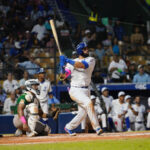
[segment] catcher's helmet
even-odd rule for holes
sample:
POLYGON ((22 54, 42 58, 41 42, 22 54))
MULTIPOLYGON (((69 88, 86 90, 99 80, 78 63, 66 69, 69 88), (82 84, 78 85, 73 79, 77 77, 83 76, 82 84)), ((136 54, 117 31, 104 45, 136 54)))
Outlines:
POLYGON ((31 86, 34 85, 39 85, 39 82, 35 79, 30 79, 26 81, 25 84, 27 90, 30 91, 36 95, 39 95, 40 93, 41 92, 37 89, 33 89, 35 88, 31 86))
POLYGON ((77 52, 78 55, 82 55, 83 51, 84 48, 87 47, 87 43, 86 42, 82 42, 78 44, 76 48, 77 52))

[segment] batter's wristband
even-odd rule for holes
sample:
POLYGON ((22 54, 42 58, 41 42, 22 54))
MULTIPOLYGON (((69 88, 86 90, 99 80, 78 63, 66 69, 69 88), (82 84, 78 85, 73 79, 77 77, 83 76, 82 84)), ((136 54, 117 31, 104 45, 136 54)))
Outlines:
POLYGON ((26 124, 26 120, 24 116, 21 116, 20 119, 23 124, 26 124))

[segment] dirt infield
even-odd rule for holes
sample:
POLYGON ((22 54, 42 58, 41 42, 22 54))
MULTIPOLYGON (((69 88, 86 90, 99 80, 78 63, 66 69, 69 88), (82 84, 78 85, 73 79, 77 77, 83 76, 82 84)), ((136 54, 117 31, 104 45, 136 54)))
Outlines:
POLYGON ((85 141, 96 140, 119 139, 139 138, 150 138, 150 132, 124 132, 120 133, 105 133, 100 136, 98 136, 95 134, 76 134, 78 135, 73 137, 66 134, 52 134, 48 136, 30 137, 23 136, 23 137, 5 136, 0 138, 0 142, 1 146, 3 144, 9 145, 14 144, 28 144, 33 143, 31 144, 42 143, 48 143, 65 142, 70 142, 85 141))

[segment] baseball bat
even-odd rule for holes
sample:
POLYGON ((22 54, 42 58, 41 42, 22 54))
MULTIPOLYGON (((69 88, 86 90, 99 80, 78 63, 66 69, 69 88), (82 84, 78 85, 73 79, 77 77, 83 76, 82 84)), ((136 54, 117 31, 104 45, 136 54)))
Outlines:
POLYGON ((61 51, 59 42, 56 30, 55 26, 54 21, 52 18, 50 21, 49 19, 49 22, 51 26, 53 35, 56 42, 57 47, 60 55, 62 55, 62 52, 61 51))

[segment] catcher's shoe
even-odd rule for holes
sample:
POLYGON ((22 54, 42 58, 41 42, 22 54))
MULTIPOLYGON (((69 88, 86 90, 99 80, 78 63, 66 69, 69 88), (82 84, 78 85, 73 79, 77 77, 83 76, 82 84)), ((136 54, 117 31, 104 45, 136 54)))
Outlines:
POLYGON ((74 133, 70 130, 65 127, 64 130, 71 136, 76 136, 76 133, 74 133))
POLYGON ((33 131, 29 133, 27 133, 28 138, 29 137, 35 137, 37 134, 37 132, 33 131))
POLYGON ((103 132, 104 131, 100 128, 96 129, 96 131, 97 135, 101 135, 103 132))
POLYGON ((22 130, 18 129, 17 129, 15 133, 16 138, 17 137, 23 135, 23 134, 22 130))

